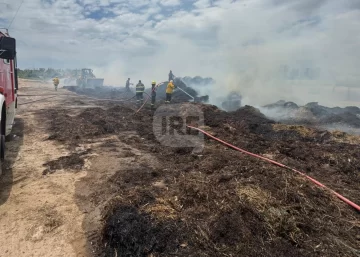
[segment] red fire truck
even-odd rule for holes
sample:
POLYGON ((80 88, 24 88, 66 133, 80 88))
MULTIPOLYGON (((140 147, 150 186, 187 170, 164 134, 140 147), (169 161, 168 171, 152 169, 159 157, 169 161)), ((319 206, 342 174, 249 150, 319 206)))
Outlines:
POLYGON ((17 74, 16 51, 16 40, 9 36, 7 29, 6 31, 0 31, 0 159, 4 161, 5 155, 5 136, 7 136, 11 133, 12 127, 14 123, 15 114, 17 107, 17 95, 18 85, 17 74))

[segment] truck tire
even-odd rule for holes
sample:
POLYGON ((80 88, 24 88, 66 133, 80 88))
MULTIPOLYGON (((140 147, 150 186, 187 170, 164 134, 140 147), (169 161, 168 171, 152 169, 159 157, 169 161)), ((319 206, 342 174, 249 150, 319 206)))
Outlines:
POLYGON ((0 158, 2 162, 5 158, 5 135, 1 135, 0 138, 0 158))
POLYGON ((2 119, 0 123, 0 155, 1 165, 5 157, 5 142, 6 124, 6 119, 5 102, 2 107, 1 113, 1 117, 2 119))

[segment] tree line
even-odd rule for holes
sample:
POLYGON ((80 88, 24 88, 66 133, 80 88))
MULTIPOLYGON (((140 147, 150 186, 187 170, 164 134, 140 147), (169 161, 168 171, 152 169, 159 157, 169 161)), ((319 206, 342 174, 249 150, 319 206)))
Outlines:
POLYGON ((18 69, 18 76, 19 78, 28 79, 41 79, 46 80, 51 79, 55 77, 63 78, 72 77, 76 77, 78 73, 82 70, 78 69, 63 69, 43 68, 39 68, 37 69, 18 69))

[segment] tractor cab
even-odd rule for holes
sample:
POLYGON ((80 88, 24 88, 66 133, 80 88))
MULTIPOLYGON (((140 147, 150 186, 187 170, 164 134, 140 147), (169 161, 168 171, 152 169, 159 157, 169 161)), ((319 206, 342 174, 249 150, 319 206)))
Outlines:
POLYGON ((95 74, 94 76, 93 71, 92 69, 82 69, 81 74, 81 78, 85 79, 90 78, 95 78, 95 74))

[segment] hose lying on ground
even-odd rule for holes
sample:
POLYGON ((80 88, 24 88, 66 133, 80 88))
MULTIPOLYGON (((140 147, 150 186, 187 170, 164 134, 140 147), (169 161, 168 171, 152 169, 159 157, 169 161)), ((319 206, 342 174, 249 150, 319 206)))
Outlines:
MULTIPOLYGON (((148 94, 148 96, 146 100, 145 100, 143 104, 135 113, 138 113, 143 107, 147 102, 151 96, 151 95, 148 94)), ((163 81, 165 82, 161 82, 154 87, 151 92, 155 91, 156 89, 156 88, 165 83, 167 83, 167 81, 163 81)))
POLYGON ((94 100, 103 101, 121 102, 129 101, 136 97, 136 95, 133 96, 133 97, 126 99, 117 99, 101 98, 97 98, 91 97, 84 95, 80 95, 78 94, 73 96, 79 96, 90 99, 94 100))
POLYGON ((31 95, 27 95, 17 94, 17 96, 22 97, 27 97, 42 96, 73 96, 73 94, 43 94, 31 95))
POLYGON ((287 166, 283 164, 267 158, 247 151, 237 147, 218 138, 217 138, 203 130, 192 126, 187 125, 188 128, 194 129, 219 142, 227 146, 243 153, 263 160, 278 166, 294 172, 306 178, 315 184, 320 187, 328 190, 340 199, 355 209, 360 212, 360 206, 351 201, 333 190, 329 188, 323 184, 302 172, 287 166))
MULTIPOLYGON (((128 99, 101 99, 97 98, 89 97, 85 95, 81 95, 75 94, 77 95, 67 94, 49 94, 51 97, 44 98, 32 101, 31 101, 24 103, 20 103, 17 105, 23 105, 40 101, 45 100, 59 96, 63 96, 82 97, 95 100, 102 101, 108 101, 119 102, 123 102, 132 100, 132 99, 136 97, 134 96, 128 99)), ((46 94, 42 95, 17 95, 20 96, 46 96, 46 94)))
POLYGON ((40 101, 42 101, 56 97, 57 96, 52 96, 50 97, 44 98, 36 100, 23 103, 18 103, 18 105, 24 105, 40 101))

